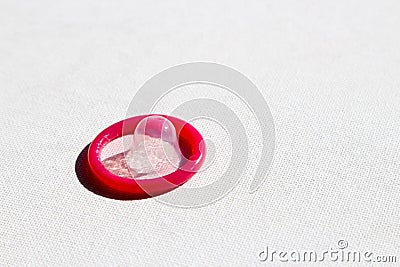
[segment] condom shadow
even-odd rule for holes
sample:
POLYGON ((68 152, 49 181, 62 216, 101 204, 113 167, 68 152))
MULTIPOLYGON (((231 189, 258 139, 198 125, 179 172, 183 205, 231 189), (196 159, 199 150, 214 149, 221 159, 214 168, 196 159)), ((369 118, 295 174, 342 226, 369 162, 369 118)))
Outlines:
POLYGON ((131 195, 123 195, 117 192, 111 190, 104 186, 101 182, 96 179, 91 170, 89 164, 87 156, 90 144, 88 144, 80 153, 76 160, 75 167, 75 171, 78 179, 81 184, 88 190, 98 195, 108 198, 119 200, 134 200, 145 199, 142 197, 131 195))

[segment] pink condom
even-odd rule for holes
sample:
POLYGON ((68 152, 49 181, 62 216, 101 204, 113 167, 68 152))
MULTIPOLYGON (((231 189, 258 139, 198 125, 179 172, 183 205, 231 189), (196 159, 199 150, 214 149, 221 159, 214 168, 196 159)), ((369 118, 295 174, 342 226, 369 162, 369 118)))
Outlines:
POLYGON ((91 144, 88 151, 88 160, 91 171, 100 184, 110 190, 120 195, 137 198, 142 198, 153 197, 170 191, 187 182, 201 167, 204 161, 206 150, 203 139, 199 132, 190 124, 180 119, 170 116, 155 114, 150 114, 129 118, 114 124, 102 131, 94 140, 91 144), (166 175, 148 179, 131 179, 119 176, 112 173, 105 167, 101 161, 101 150, 108 144, 114 140, 127 135, 135 134, 135 139, 137 139, 136 133, 148 134, 165 139, 178 149, 182 157, 180 164, 175 171, 166 175), (159 118, 166 118, 165 123, 161 125, 159 118), (151 120, 148 118, 158 118, 151 120))

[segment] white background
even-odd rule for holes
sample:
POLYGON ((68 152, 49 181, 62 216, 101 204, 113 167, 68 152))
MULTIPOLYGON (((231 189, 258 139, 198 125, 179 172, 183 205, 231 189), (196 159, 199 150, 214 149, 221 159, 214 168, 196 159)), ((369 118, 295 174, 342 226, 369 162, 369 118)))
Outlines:
POLYGON ((323 250, 335 247, 338 240, 345 239, 353 250, 369 250, 381 255, 400 255, 400 1, 337 0, 333 1, 193 1, 78 1, 10 1, 0 0, 0 167, 0 265, 70 266, 79 265, 97 266, 170 265, 260 265, 258 254, 267 246, 271 249, 323 250), (214 204, 199 209, 184 209, 168 206, 151 199, 139 201, 119 201, 96 195, 81 185, 75 173, 75 162, 82 149, 105 127, 124 118, 128 105, 136 90, 153 75, 173 65, 193 61, 212 61, 231 66, 248 76, 259 88, 270 106, 275 121, 277 148, 271 172, 263 186, 254 194, 247 193, 250 180, 244 179, 235 190, 214 204))

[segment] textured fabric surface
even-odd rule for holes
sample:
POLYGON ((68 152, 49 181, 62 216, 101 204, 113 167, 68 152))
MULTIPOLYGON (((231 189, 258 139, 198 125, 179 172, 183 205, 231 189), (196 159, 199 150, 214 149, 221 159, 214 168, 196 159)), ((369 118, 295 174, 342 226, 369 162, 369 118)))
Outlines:
MULTIPOLYGON (((400 1, 359 0, 315 1, 201 1, 196 2, 178 1, 45 1, 4 1, 0 2, 0 115, 1 176, 0 183, 0 265, 21 266, 68 266, 219 265, 225 266, 261 264, 258 255, 267 246, 274 249, 323 251, 344 239, 353 250, 369 250, 382 255, 400 255, 400 1), (231 66, 248 76, 258 87, 268 102, 275 121, 277 144, 274 163, 266 181, 254 195, 247 192, 250 180, 244 177, 238 186, 221 200, 202 208, 185 209, 169 206, 150 199, 138 201, 113 200, 93 193, 82 186, 75 173, 75 163, 80 152, 102 129, 123 118, 134 92, 151 76, 171 66, 189 61, 212 61, 231 66)), ((217 157, 208 174, 194 177, 187 186, 201 186, 217 178, 224 166, 223 158, 229 156, 224 132, 217 124, 204 124, 198 126, 204 134, 216 139, 217 157)), ((158 111, 165 112, 191 95, 176 95, 159 104, 158 111)), ((246 108, 234 105, 238 114, 244 116, 246 108)), ((245 125, 251 131, 255 126, 250 118, 245 125)), ((222 93, 220 101, 234 102, 222 93)), ((254 144, 253 159, 258 157, 259 150, 254 144)))

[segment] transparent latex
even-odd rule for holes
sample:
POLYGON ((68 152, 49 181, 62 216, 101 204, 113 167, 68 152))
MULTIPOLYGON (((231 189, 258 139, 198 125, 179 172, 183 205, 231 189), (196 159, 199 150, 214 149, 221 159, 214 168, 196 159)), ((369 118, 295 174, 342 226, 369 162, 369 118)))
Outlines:
POLYGON ((133 137, 133 144, 125 154, 126 167, 128 168, 133 178, 153 178, 169 174, 175 171, 179 168, 182 157, 180 152, 178 140, 175 127, 173 125, 169 120, 161 116, 149 116, 139 122, 135 130, 133 137))

